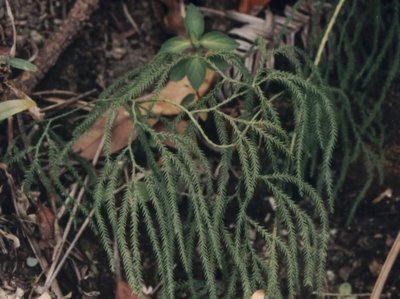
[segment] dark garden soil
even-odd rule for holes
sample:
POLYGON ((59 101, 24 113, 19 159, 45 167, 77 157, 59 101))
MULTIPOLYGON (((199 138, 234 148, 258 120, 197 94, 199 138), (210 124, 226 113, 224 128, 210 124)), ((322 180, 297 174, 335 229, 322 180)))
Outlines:
MULTIPOLYGON (((359 293, 361 298, 368 298, 388 253, 400 228, 400 138, 398 133, 400 129, 400 78, 398 78, 385 104, 385 121, 389 132, 385 141, 388 159, 385 164, 386 176, 384 183, 374 182, 371 189, 362 201, 351 225, 347 227, 345 223, 348 212, 362 184, 363 171, 354 166, 344 187, 337 199, 335 211, 331 216, 331 235, 327 258, 326 298, 337 298, 338 288, 341 283, 348 282, 353 286, 353 293, 359 293), (377 204, 372 201, 387 189, 392 189, 392 197, 383 197, 377 204)), ((114 1, 103 0, 69 47, 65 49, 55 65, 35 89, 35 91, 48 91, 47 95, 38 94, 34 97, 41 108, 49 104, 48 97, 64 97, 62 93, 51 92, 55 90, 65 91, 75 95, 92 91, 86 100, 97 95, 117 77, 128 70, 134 69, 150 60, 168 36, 160 25, 149 1, 122 0, 114 1), (139 26, 140 32, 136 31, 130 17, 139 26)), ((18 288, 24 291, 27 299, 32 288, 43 283, 43 276, 39 266, 27 266, 27 258, 35 256, 21 230, 11 205, 5 177, 0 175, 0 230, 11 232, 20 240, 21 245, 17 250, 13 249, 12 240, 0 235, 0 289, 9 294, 15 294, 18 288)), ((72 292, 72 298, 113 298, 115 282, 106 262, 106 257, 100 245, 90 232, 86 232, 77 246, 80 251, 72 252, 75 265, 68 261, 59 275, 58 280, 65 294, 72 292), (76 276, 81 276, 79 283, 76 276), (96 297, 97 291, 102 294, 96 297), (76 269, 82 271, 78 275, 76 269)), ((44 45, 45 40, 60 24, 73 4, 74 0, 11 0, 17 33, 17 57, 30 58, 44 45)), ((400 257, 391 271, 383 292, 383 298, 400 298, 400 257)), ((7 50, 12 43, 12 29, 8 20, 4 2, 0 2, 0 51, 7 50)), ((196 3, 219 9, 227 9, 237 7, 238 1, 207 1, 196 1, 196 3)), ((6 127, 3 122, 0 126, 0 154, 4 154, 6 141, 6 127)), ((214 21, 217 27, 222 28, 227 23, 219 19, 214 21)), ((18 71, 9 76, 19 76, 18 71)), ((14 174, 20 179, 23 174, 14 174)), ((153 283, 156 279, 149 278, 153 283)), ((208 18, 209 23, 214 19, 208 18)))

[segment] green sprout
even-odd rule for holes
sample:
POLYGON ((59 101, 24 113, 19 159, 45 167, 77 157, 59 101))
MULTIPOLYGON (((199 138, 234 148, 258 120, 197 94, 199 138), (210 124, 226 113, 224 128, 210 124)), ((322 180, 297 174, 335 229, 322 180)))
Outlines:
POLYGON ((194 89, 198 90, 205 78, 207 66, 210 62, 217 65, 217 61, 210 61, 206 60, 202 50, 206 50, 214 52, 227 52, 235 50, 240 44, 222 32, 212 31, 204 34, 204 18, 197 7, 192 4, 190 4, 187 9, 184 25, 188 37, 173 37, 166 41, 162 46, 159 53, 181 54, 187 50, 190 50, 193 54, 178 61, 172 69, 170 73, 170 79, 177 82, 186 76, 194 89))

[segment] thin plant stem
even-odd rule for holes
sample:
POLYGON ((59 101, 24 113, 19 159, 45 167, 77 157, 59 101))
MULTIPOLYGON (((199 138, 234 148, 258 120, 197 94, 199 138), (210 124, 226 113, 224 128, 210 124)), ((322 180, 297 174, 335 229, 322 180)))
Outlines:
POLYGON ((316 57, 314 61, 314 65, 317 66, 319 65, 323 51, 328 40, 329 35, 332 30, 335 23, 338 15, 341 9, 345 2, 345 0, 340 0, 336 7, 332 17, 329 22, 318 49, 316 57))

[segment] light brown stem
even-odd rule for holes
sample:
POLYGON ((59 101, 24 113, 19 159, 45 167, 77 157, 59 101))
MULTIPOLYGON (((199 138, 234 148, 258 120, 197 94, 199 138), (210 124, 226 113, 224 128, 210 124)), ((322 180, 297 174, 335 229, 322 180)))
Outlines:
POLYGON ((400 251, 400 230, 397 235, 396 239, 388 255, 377 280, 371 295, 370 299, 379 299, 381 295, 383 288, 391 269, 400 251))

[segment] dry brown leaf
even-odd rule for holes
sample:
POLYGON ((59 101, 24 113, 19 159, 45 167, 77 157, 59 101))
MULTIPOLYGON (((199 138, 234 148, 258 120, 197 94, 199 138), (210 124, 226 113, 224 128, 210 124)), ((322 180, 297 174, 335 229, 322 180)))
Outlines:
POLYGON ((24 298, 25 291, 17 286, 16 290, 11 289, 7 289, 5 286, 3 290, 3 288, 0 288, 0 298, 3 299, 20 299, 24 298))
MULTIPOLYGON (((196 92, 190 84, 186 77, 181 80, 176 82, 172 81, 168 82, 164 88, 160 92, 158 99, 155 103, 150 103, 151 95, 145 97, 144 100, 148 99, 149 102, 144 102, 143 107, 148 109, 151 108, 152 113, 165 116, 173 116, 178 114, 182 111, 177 105, 181 104, 185 97, 190 94, 196 94, 196 92)), ((94 158, 103 137, 105 127, 110 111, 108 110, 96 121, 90 129, 77 140, 73 146, 73 150, 85 158, 90 160, 94 158)), ((117 112, 112 129, 111 148, 111 153, 117 152, 128 144, 129 140, 134 141, 137 137, 137 133, 134 129, 134 124, 125 108, 120 107, 117 112)), ((204 95, 208 90, 216 74, 213 70, 207 70, 206 76, 195 97, 194 101, 198 100, 198 96, 204 95)), ((158 120, 154 118, 148 117, 147 122, 150 126, 154 126, 158 120)), ((146 113, 144 109, 141 110, 146 113)))
POLYGON ((53 212, 50 208, 46 207, 42 207, 37 211, 36 215, 37 225, 38 223, 42 241, 46 241, 54 239, 54 232, 55 216, 53 212))
POLYGON ((47 292, 44 293, 39 297, 36 299, 51 299, 51 295, 47 292))
MULTIPOLYGON (((185 97, 190 94, 195 94, 195 98, 194 101, 198 101, 198 97, 195 91, 186 77, 185 76, 182 80, 178 81, 169 81, 166 85, 161 91, 157 102, 153 105, 152 110, 153 113, 165 116, 173 116, 178 114, 182 111, 178 106, 174 105, 174 104, 181 104, 185 97), (172 104, 162 101, 168 101, 174 103, 172 104)), ((198 91, 198 95, 202 96, 209 90, 210 86, 216 75, 214 71, 207 69, 206 75, 204 80, 198 91)), ((148 106, 151 106, 150 102, 148 106)))
POLYGON ((381 193, 374 199, 372 201, 373 204, 377 204, 383 200, 383 199, 387 198, 391 198, 393 196, 393 192, 391 188, 387 188, 386 190, 381 193))
POLYGON ((183 1, 177 0, 165 0, 161 1, 167 6, 168 6, 168 11, 164 18, 163 17, 163 22, 164 28, 168 33, 181 36, 185 35, 184 21, 183 17, 184 9, 183 1))
POLYGON ((126 282, 122 280, 118 280, 116 283, 116 286, 115 299, 137 299, 139 298, 137 294, 133 293, 129 286, 126 282))
MULTIPOLYGON (((90 129, 77 140, 73 146, 73 150, 82 156, 87 159, 93 159, 103 138, 104 130, 110 111, 108 110, 96 121, 90 129)), ((129 113, 122 107, 120 107, 117 112, 113 125, 111 133, 112 136, 111 141, 111 153, 116 152, 126 146, 130 140, 135 140, 137 137, 133 122, 129 116, 129 113)), ((149 118, 147 122, 152 126, 158 121, 153 118, 149 118)))
POLYGON ((20 247, 20 241, 16 235, 9 233, 1 229, 0 230, 0 237, 3 237, 8 239, 12 241, 13 243, 14 249, 16 249, 20 247))
POLYGON ((374 259, 374 260, 371 261, 368 266, 370 271, 373 275, 377 277, 381 271, 383 265, 381 264, 383 263, 381 263, 374 259))
POLYGON ((264 290, 260 289, 258 290, 252 294, 251 298, 249 299, 264 299, 266 295, 266 292, 264 290))
POLYGON ((241 0, 239 8, 239 11, 243 13, 250 14, 256 13, 267 6, 271 1, 272 0, 241 0))
POLYGON ((156 19, 160 22, 164 31, 170 34, 184 36, 185 32, 184 24, 183 20, 185 8, 184 4, 182 0, 150 0, 151 6, 156 19))

